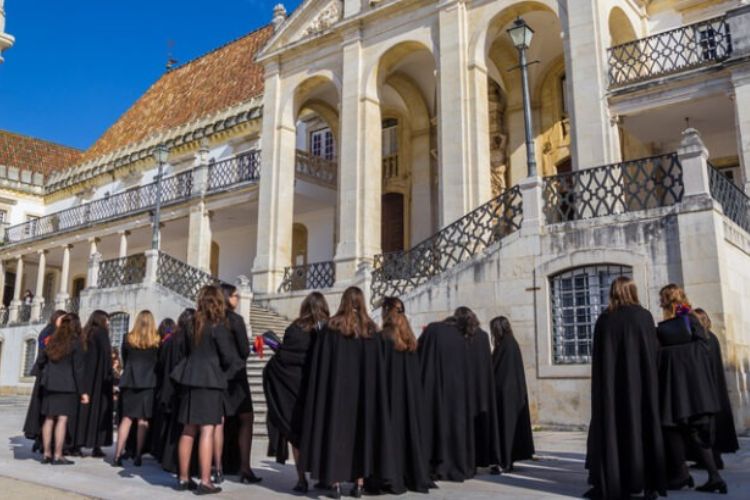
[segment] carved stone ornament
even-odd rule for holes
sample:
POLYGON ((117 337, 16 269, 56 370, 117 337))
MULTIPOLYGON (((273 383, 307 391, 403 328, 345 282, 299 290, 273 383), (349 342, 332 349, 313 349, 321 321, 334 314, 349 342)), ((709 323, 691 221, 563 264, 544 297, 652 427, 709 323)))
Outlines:
POLYGON ((334 0, 324 7, 305 29, 303 33, 303 36, 319 33, 325 30, 341 19, 342 13, 342 5, 340 0, 334 0))

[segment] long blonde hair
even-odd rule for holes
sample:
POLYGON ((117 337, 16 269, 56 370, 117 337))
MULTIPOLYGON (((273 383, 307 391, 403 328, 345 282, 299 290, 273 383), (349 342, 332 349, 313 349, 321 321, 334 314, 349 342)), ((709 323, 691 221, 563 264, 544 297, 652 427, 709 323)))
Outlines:
POLYGON ((668 320, 673 318, 679 314, 690 313, 692 307, 683 289, 679 286, 673 283, 665 286, 659 291, 660 303, 660 307, 662 308, 664 320, 668 320))
POLYGON ((146 349, 159 347, 160 343, 160 338, 158 334, 155 318, 149 310, 142 310, 136 317, 133 329, 128 333, 126 338, 129 345, 138 349, 146 349))

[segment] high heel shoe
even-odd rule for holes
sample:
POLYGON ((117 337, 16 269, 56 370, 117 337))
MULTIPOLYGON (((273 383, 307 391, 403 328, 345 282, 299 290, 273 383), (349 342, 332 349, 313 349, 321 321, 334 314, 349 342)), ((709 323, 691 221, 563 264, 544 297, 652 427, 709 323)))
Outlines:
POLYGON ((216 494, 221 492, 223 488, 213 485, 208 485, 200 483, 194 491, 195 495, 203 495, 216 494))
POLYGON ((358 484, 357 484, 355 485, 354 485, 350 493, 350 496, 354 498, 361 498, 363 494, 363 486, 358 484))
POLYGON ((694 488, 694 481, 691 475, 689 473, 687 477, 677 482, 668 485, 668 490, 681 490, 686 487, 690 488, 694 488))
POLYGON ((703 485, 696 488, 696 491, 711 493, 717 492, 721 494, 728 494, 728 489, 726 484, 723 479, 718 479, 714 480, 710 480, 703 485))
POLYGON ((293 488, 294 493, 304 494, 308 493, 309 488, 307 480, 301 480, 297 482, 297 483, 293 488))
POLYGON ((185 481, 178 479, 178 483, 175 489, 178 491, 194 491, 198 488, 198 484, 191 478, 191 479, 185 481))
POLYGON ((114 459, 112 463, 112 466, 115 467, 123 467, 123 457, 121 456, 119 457, 114 459))
POLYGON ((212 479, 213 483, 217 484, 221 484, 224 480, 224 478, 223 471, 219 470, 216 470, 212 475, 212 479))
POLYGON ((335 484, 337 485, 332 485, 330 491, 328 495, 329 498, 336 499, 340 499, 342 495, 341 492, 341 488, 340 484, 335 484))
POLYGON ((134 459, 133 464, 133 465, 137 467, 141 467, 142 465, 142 457, 139 455, 134 459))
MULTIPOLYGON (((261 482, 262 478, 255 475, 254 472, 251 471, 247 473, 241 473, 240 478, 240 482, 244 484, 253 484, 261 482)), ((222 479, 223 481, 223 474, 222 479)))

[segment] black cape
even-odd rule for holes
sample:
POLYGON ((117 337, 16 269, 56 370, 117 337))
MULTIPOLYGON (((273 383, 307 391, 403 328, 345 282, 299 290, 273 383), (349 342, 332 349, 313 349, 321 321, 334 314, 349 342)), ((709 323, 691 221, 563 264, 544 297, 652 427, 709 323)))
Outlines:
POLYGON ((88 340, 88 345, 84 353, 85 361, 84 392, 88 394, 91 402, 87 405, 79 404, 79 410, 75 440, 75 446, 91 448, 111 446, 113 439, 113 394, 112 351, 109 333, 106 329, 95 329, 88 340))
POLYGON ((591 419, 588 436, 586 466, 590 472, 589 481, 603 498, 611 499, 626 498, 645 490, 665 493, 666 487, 665 456, 660 417, 657 366, 657 352, 658 346, 653 316, 641 306, 624 306, 613 312, 606 311, 597 319, 593 340, 591 406, 591 419))
POLYGON ((173 369, 185 356, 184 336, 180 332, 176 332, 165 338, 160 346, 156 370, 158 383, 155 393, 155 405, 151 431, 151 453, 161 464, 163 469, 170 472, 177 472, 178 467, 177 456, 177 447, 182 428, 177 419, 177 410, 179 406, 179 389, 177 384, 171 379, 170 374, 173 369))
POLYGON ((383 479, 392 479, 389 414, 388 409, 388 397, 380 335, 365 339, 347 337, 328 328, 324 328, 317 336, 311 355, 310 372, 306 394, 304 417, 300 442, 301 466, 315 478, 326 483, 352 480, 357 478, 374 476, 383 479))
POLYGON ((535 451, 534 447, 524 366, 520 348, 515 338, 511 336, 505 336, 495 348, 492 357, 495 378, 496 400, 498 407, 498 420, 500 444, 501 448, 500 465, 504 468, 512 466, 513 462, 532 458, 535 451))
POLYGON ((269 444, 268 455, 276 457, 277 462, 284 463, 289 457, 288 448, 289 443, 298 448, 305 400, 306 382, 308 378, 310 355, 316 331, 307 332, 293 323, 286 330, 281 344, 276 352, 263 369, 263 385, 268 411, 267 425, 269 434, 269 444))
POLYGON ((422 428, 424 448, 432 473, 445 480, 462 481, 475 476, 477 467, 485 467, 499 463, 500 451, 493 370, 488 335, 480 329, 471 339, 465 339, 456 327, 446 322, 429 324, 419 338, 419 351, 422 385, 424 393, 427 417, 422 428))
POLYGON ((714 333, 709 331, 709 345, 711 361, 711 366, 714 373, 714 379, 716 383, 716 391, 719 401, 720 410, 714 417, 713 422, 712 437, 713 439, 712 446, 715 451, 719 453, 735 453, 739 448, 739 444, 735 427, 733 413, 728 391, 723 361, 719 339, 714 333))
POLYGON ((37 359, 32 369, 31 374, 35 376, 35 380, 23 428, 25 437, 40 442, 41 436, 41 429, 44 418, 41 412, 42 389, 40 383, 41 375, 41 371, 38 365, 39 354, 45 345, 44 339, 45 339, 54 332, 55 328, 52 324, 47 324, 41 331, 38 336, 37 355, 37 359))

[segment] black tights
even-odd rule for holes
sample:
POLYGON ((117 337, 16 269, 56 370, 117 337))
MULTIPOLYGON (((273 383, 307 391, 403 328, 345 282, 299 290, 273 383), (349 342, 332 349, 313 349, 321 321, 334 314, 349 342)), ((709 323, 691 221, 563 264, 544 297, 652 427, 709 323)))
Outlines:
POLYGON ((697 451, 709 474, 709 481, 713 481, 721 478, 714 457, 711 447, 701 438, 699 428, 692 426, 682 426, 680 427, 665 427, 663 431, 666 447, 668 480, 669 484, 673 484, 678 483, 686 479, 689 474, 685 457, 686 441, 694 446, 697 451))

